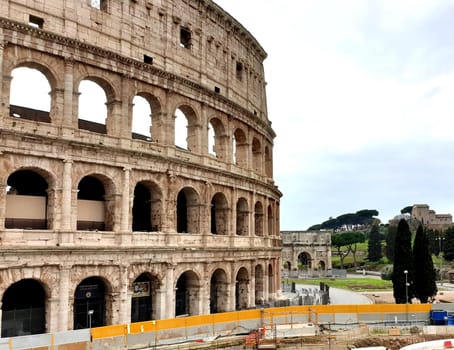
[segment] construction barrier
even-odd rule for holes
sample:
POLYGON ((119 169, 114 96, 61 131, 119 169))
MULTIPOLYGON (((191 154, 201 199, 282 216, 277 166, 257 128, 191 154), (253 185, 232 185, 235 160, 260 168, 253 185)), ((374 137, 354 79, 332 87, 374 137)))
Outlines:
POLYGON ((387 326, 412 323, 427 324, 430 318, 432 304, 367 304, 365 305, 328 305, 296 306, 248 310, 215 314, 182 317, 170 319, 107 326, 88 329, 50 334, 32 335, 0 339, 0 350, 22 349, 79 350, 112 350, 137 349, 191 341, 206 341, 222 336, 249 334, 255 329, 269 336, 269 332, 278 328, 280 333, 293 336, 302 331, 312 333, 314 328, 311 324, 318 326, 338 327, 353 326, 361 324, 381 324, 387 326), (310 327, 302 326, 306 324, 310 327), (276 327, 286 325, 286 327, 276 327))

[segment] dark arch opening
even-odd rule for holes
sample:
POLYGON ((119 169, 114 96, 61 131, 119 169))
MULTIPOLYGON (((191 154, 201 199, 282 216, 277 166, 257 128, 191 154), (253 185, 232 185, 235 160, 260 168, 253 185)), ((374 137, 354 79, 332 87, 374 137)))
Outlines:
POLYGON ((38 281, 31 279, 25 279, 11 285, 5 292, 2 301, 2 322, 1 337, 10 337, 24 335, 38 334, 46 332, 45 309, 45 304, 46 294, 43 287, 38 281))
POLYGON ((178 195, 177 202, 177 232, 180 233, 187 233, 188 231, 187 209, 187 199, 185 193, 181 190, 178 195))
POLYGON ((132 207, 133 215, 133 220, 132 227, 133 231, 143 231, 147 232, 152 231, 151 214, 151 192, 147 187, 140 183, 138 183, 135 188, 134 192, 133 209, 132 207))
POLYGON ((9 176, 7 183, 7 198, 6 207, 5 228, 33 229, 47 229, 47 215, 48 195, 47 197, 48 184, 46 180, 39 174, 31 170, 18 170, 9 176))
POLYGON ((152 298, 151 287, 152 289, 151 281, 147 273, 142 273, 133 283, 133 288, 131 300, 131 322, 138 322, 147 321, 152 319, 152 298))
POLYGON ((213 274, 210 281, 210 313, 227 312, 226 308, 228 301, 228 287, 226 274, 224 270, 218 268, 213 274))
POLYGON ((79 182, 77 200, 78 198, 78 209, 77 230, 95 230, 104 231, 106 227, 105 222, 105 189, 103 183, 97 178, 93 176, 86 176, 79 182))
POLYGON ((98 327, 106 325, 105 321, 106 315, 106 303, 105 296, 106 290, 104 282, 99 277, 89 277, 81 282, 76 289, 74 299, 74 329, 81 329, 94 327, 98 327))

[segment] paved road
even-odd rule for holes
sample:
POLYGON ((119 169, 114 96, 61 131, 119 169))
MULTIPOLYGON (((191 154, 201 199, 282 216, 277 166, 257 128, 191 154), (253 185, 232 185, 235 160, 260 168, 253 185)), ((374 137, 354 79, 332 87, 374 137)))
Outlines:
MULTIPOLYGON (((374 302, 363 294, 337 288, 332 288, 332 286, 329 290, 330 294, 330 304, 371 304, 374 302)), ((308 290, 314 291, 314 290, 319 288, 313 285, 309 285, 297 284, 296 287, 296 291, 301 295, 305 295, 305 291, 308 290)), ((286 293, 286 295, 291 296, 295 296, 295 294, 286 293)))

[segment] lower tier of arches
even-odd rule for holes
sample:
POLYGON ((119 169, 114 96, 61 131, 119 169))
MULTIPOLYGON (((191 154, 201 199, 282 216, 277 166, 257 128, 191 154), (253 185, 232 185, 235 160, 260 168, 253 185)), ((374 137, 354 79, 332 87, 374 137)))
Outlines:
POLYGON ((271 304, 279 294, 280 282, 279 257, 260 253, 261 257, 247 258, 247 252, 229 252, 230 259, 225 258, 226 252, 194 252, 188 253, 176 252, 106 252, 101 248, 96 252, 69 251, 57 254, 53 252, 42 253, 18 252, 16 256, 8 255, 0 260, 0 267, 1 337, 53 332, 118 324, 248 309, 271 304), (11 264, 12 259, 21 263, 11 264))

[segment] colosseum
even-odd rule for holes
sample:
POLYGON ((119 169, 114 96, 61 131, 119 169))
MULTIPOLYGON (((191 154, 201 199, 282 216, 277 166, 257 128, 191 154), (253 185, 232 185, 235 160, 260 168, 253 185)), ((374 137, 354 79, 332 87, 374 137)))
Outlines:
POLYGON ((280 262, 279 207, 281 194, 273 180, 273 142, 275 135, 267 115, 264 69, 265 51, 244 27, 211 0, 2 0, 0 18, 0 126, 0 284, 2 336, 55 332, 114 324, 238 310, 271 304, 280 294, 280 262))

